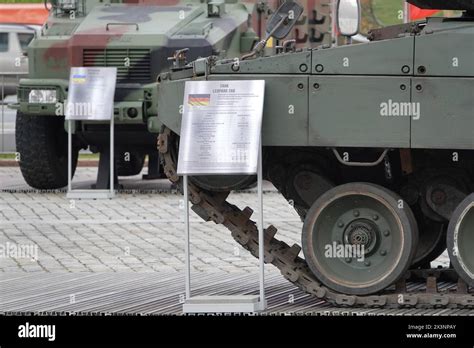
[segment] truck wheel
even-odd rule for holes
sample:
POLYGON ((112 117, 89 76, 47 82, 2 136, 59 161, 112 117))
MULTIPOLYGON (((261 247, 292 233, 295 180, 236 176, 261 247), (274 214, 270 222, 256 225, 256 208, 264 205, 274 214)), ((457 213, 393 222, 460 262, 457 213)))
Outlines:
POLYGON ((145 154, 134 152, 128 152, 130 153, 125 152, 120 154, 117 163, 117 176, 134 176, 140 174, 143 168, 145 161, 145 154))
MULTIPOLYGON (((20 155, 20 168, 25 181, 31 186, 37 189, 56 189, 64 187, 68 184, 67 134, 64 128, 64 117, 52 116, 37 116, 27 115, 17 112, 16 121, 16 145, 17 151, 20 155)), ((77 165, 79 149, 73 147, 72 170, 73 176, 77 165)))

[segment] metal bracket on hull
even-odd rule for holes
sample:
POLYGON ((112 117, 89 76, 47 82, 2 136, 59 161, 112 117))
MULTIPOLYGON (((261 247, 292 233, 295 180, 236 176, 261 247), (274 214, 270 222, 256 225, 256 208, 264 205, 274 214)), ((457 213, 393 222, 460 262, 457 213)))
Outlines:
POLYGON ((389 150, 390 149, 385 149, 384 151, 378 159, 374 162, 359 162, 345 161, 340 155, 337 149, 333 148, 332 150, 338 161, 342 164, 347 166, 362 167, 371 167, 379 165, 383 161, 387 154, 389 150))

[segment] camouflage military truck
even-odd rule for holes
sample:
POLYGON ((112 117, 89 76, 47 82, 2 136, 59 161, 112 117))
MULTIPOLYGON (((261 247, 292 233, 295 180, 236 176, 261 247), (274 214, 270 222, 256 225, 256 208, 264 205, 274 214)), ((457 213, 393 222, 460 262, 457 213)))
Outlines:
MULTIPOLYGON (((159 137, 159 148, 165 160, 165 171, 171 181, 179 183, 180 179, 176 172, 181 121, 180 109, 186 81, 266 80, 263 122, 263 158, 264 174, 294 207, 303 221, 302 246, 290 246, 276 238, 277 228, 270 225, 265 231, 265 261, 277 267, 288 280, 308 293, 339 305, 375 307, 419 306, 438 307, 456 306, 470 308, 474 306, 474 132, 473 98, 474 84, 474 1, 409 0, 418 7, 464 11, 461 18, 430 18, 425 21, 373 30, 370 43, 300 50, 286 49, 273 56, 266 56, 258 49, 238 61, 201 59, 178 70, 161 75, 158 93, 158 119, 164 126, 159 137), (447 248, 453 269, 433 269, 430 264, 447 248)), ((245 249, 258 257, 258 233, 250 208, 242 209, 226 201, 230 192, 243 187, 255 178, 243 176, 195 176, 190 178, 189 192, 194 211, 205 220, 224 225, 245 249)), ((348 27, 358 22, 357 0, 341 0, 339 19, 341 34, 354 35, 348 27)), ((289 15, 288 6, 284 6, 269 23, 277 24, 276 32, 288 32, 294 22, 289 15)), ((300 13, 299 4, 292 3, 294 13, 300 13)), ((275 27, 269 26, 267 33, 273 32, 275 27)))
MULTIPOLYGON (((67 134, 64 130, 64 102, 67 98, 70 67, 118 67, 115 107, 117 167, 119 175, 134 175, 142 170, 145 154, 156 152, 156 136, 146 130, 157 122, 157 76, 171 65, 168 59, 179 49, 188 48, 187 59, 191 60, 212 55, 234 57, 251 50, 258 37, 251 25, 250 15, 257 15, 258 2, 224 1, 189 1, 167 0, 146 1, 130 0, 117 1, 105 0, 54 0, 46 3, 50 8, 49 19, 28 49, 29 62, 29 78, 21 81, 18 93, 16 140, 22 174, 29 185, 41 189, 53 189, 67 185, 67 134)), ((75 168, 79 150, 90 146, 95 151, 106 153, 108 144, 108 127, 104 124, 76 122, 73 128, 73 145, 74 149, 73 168, 75 168)))

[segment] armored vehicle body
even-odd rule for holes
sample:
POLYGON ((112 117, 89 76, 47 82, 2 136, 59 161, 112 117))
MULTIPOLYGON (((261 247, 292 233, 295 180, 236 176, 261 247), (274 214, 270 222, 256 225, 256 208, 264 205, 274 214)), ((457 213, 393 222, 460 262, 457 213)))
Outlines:
MULTIPOLYGON (((69 73, 71 67, 117 67, 118 71, 115 101, 116 147, 119 154, 117 163, 119 175, 131 175, 140 173, 146 153, 156 153, 155 136, 147 131, 147 125, 156 123, 157 95, 157 76, 171 65, 167 60, 179 49, 188 48, 187 59, 191 60, 212 55, 233 57, 249 51, 258 37, 251 25, 250 15, 257 15, 257 2, 243 2, 231 0, 216 2, 195 0, 187 1, 138 1, 126 0, 120 1, 78 0, 70 1, 55 0, 47 2, 50 7, 49 19, 27 50, 30 62, 28 78, 21 81, 18 93, 16 136, 22 174, 29 185, 41 189, 53 189, 67 185, 67 138, 64 128, 64 105, 68 95, 69 73)), ((104 124, 75 122, 73 129, 74 158, 73 163, 75 168, 79 149, 91 146, 93 151, 107 153, 108 139, 108 127, 104 124)))
MULTIPOLYGON (((159 148, 165 160, 165 171, 173 182, 179 182, 176 167, 181 121, 180 109, 186 81, 223 80, 266 80, 263 126, 263 157, 264 175, 294 207, 303 221, 302 246, 291 247, 275 238, 277 229, 271 225, 265 232, 265 261, 278 267, 285 278, 312 295, 341 305, 380 306, 474 306, 474 298, 470 291, 474 284, 474 70, 474 1, 454 1, 412 0, 418 7, 460 10, 463 14, 458 18, 429 18, 425 21, 375 30, 370 43, 302 50, 284 49, 272 57, 260 54, 259 47, 237 63, 233 60, 201 59, 174 72, 162 74, 158 90, 158 119, 164 126, 159 137, 159 148), (430 269, 430 263, 446 249, 447 244, 453 270, 430 269), (442 292, 437 285, 441 279, 457 280, 457 287, 442 292), (406 286, 408 280, 424 279, 427 283, 414 291, 406 286), (304 259, 299 256, 302 248, 304 259)), ((254 177, 238 176, 196 176, 191 178, 190 191, 194 211, 203 218, 226 226, 238 242, 253 254, 258 256, 257 231, 250 207, 243 210, 225 201, 230 191, 245 187, 254 177)), ((272 21, 291 26, 289 14, 279 11, 282 21, 272 21)))

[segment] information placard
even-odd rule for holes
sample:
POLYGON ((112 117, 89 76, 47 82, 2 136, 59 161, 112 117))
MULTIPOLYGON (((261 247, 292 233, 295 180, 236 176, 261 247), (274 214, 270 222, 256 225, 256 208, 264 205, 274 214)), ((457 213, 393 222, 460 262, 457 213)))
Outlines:
POLYGON ((257 174, 257 168, 261 133, 264 97, 265 81, 261 80, 235 81, 192 81, 186 82, 183 106, 183 115, 181 127, 179 156, 178 161, 178 175, 203 175, 218 174, 222 175, 243 174, 257 174))
POLYGON ((87 67, 76 67, 71 69, 69 85, 69 90, 65 113, 67 120, 109 120, 112 118, 114 105, 114 97, 116 85, 117 68, 113 67, 99 67, 95 68, 87 67))
MULTIPOLYGON (((114 99, 117 75, 117 68, 113 67, 104 68, 104 67, 93 68, 89 67, 77 67, 71 68, 69 86, 68 99, 66 105, 65 115, 68 125, 68 191, 67 195, 68 199, 96 199, 103 198, 108 199, 114 197, 115 193, 114 188, 114 155, 115 151, 114 144, 114 99), (109 159, 109 190, 102 190, 98 189, 88 190, 72 190, 72 157, 72 123, 76 120, 101 121, 109 121, 110 125, 110 138, 108 159, 109 159)), ((102 164, 102 155, 106 156, 106 152, 102 152, 100 161, 102 164)), ((104 157, 104 163, 108 160, 104 157)))

